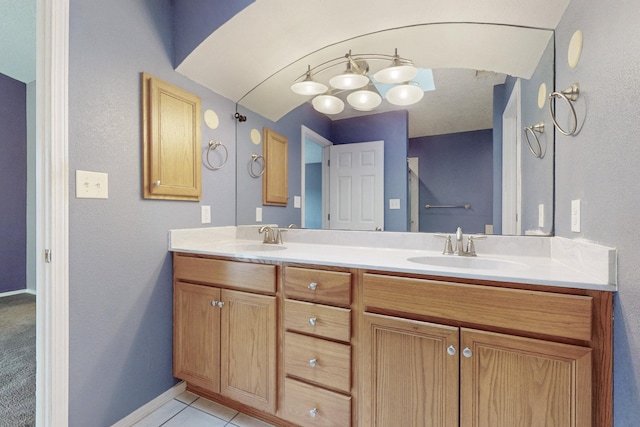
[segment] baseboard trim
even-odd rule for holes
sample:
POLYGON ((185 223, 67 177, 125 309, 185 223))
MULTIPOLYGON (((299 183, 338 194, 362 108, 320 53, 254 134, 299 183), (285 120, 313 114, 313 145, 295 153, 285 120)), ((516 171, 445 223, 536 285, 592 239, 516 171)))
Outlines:
POLYGON ((27 293, 30 294, 35 295, 35 292, 31 291, 27 289, 23 289, 19 290, 11 291, 0 293, 0 298, 9 296, 27 293))
POLYGON ((146 404, 136 410, 116 423, 111 426, 114 427, 128 427, 140 421, 144 418, 152 413, 156 410, 182 393, 186 390, 186 382, 182 381, 173 387, 146 404))

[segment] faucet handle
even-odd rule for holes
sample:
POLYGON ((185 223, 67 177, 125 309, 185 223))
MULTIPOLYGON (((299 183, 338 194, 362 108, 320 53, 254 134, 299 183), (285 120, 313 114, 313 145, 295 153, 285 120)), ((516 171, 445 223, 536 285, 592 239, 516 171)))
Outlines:
POLYGON ((469 256, 477 256, 475 249, 474 240, 485 239, 488 237, 485 235, 470 235, 468 236, 466 252, 469 256))
POLYGON ((452 240, 450 235, 439 234, 435 234, 436 237, 445 238, 445 246, 443 251, 443 255, 451 255, 454 253, 452 245, 452 240))

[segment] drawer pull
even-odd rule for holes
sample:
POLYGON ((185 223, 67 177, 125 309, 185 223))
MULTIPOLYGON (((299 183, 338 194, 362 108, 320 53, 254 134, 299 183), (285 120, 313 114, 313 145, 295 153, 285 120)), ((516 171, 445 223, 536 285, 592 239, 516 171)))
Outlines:
POLYGON ((451 356, 455 356, 456 354, 456 348, 452 345, 450 345, 447 349, 447 353, 451 356))
POLYGON ((317 318, 316 317, 313 317, 309 318, 309 324, 312 326, 316 326, 317 320, 317 318))
POLYGON ((467 358, 471 358, 472 356, 472 350, 470 348, 466 347, 463 351, 463 356, 467 358))
POLYGON ((314 291, 316 290, 318 285, 317 284, 316 282, 311 282, 308 286, 309 289, 314 291))
POLYGON ((309 366, 313 368, 315 368, 317 365, 317 359, 314 358, 309 360, 309 366))
POLYGON ((316 408, 314 408, 309 411, 309 415, 311 418, 315 418, 317 416, 317 412, 318 412, 316 408))

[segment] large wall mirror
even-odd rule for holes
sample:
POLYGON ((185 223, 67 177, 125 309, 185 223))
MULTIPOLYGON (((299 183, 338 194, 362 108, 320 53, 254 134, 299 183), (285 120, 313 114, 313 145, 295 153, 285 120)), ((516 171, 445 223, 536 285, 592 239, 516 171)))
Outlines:
MULTIPOLYGON (((332 156, 330 146, 379 141, 384 141, 382 203, 383 219, 378 223, 369 222, 368 228, 392 231, 453 232, 458 225, 466 232, 517 235, 550 235, 553 231, 554 129, 548 116, 547 99, 554 86, 554 39, 552 30, 490 24, 456 23, 417 25, 372 33, 320 49, 283 68, 246 94, 238 103, 237 110, 246 120, 237 122, 237 224, 256 224, 256 208, 262 209, 262 222, 310 228, 332 228, 331 215, 354 214, 346 204, 347 196, 331 183, 327 162, 332 156), (431 83, 423 83, 424 95, 419 103, 408 106, 391 105, 384 100, 373 111, 357 111, 345 101, 350 92, 339 93, 346 106, 340 114, 323 114, 314 109, 311 97, 294 94, 290 87, 307 69, 350 52, 394 54, 396 48, 401 57, 409 59, 431 83), (262 206, 262 181, 249 173, 251 163, 263 150, 259 136, 266 127, 286 136, 289 142, 289 200, 286 207, 262 206), (524 130, 542 122, 546 127, 524 130)), ((314 79, 329 86, 329 79, 345 69, 340 65, 313 75, 314 79)), ((366 62, 369 76, 389 65, 388 61, 372 60, 366 62)), ((354 193, 366 204, 371 197, 367 191, 354 193)))

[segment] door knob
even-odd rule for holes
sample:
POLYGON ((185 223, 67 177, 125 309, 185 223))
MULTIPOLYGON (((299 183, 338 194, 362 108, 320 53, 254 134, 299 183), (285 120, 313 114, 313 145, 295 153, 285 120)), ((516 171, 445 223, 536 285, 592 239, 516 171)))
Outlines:
POLYGON ((452 345, 450 345, 447 349, 447 353, 451 356, 455 356, 456 354, 456 348, 452 345))
POLYGON ((467 347, 463 350, 463 356, 467 358, 471 358, 473 354, 471 349, 467 347))

